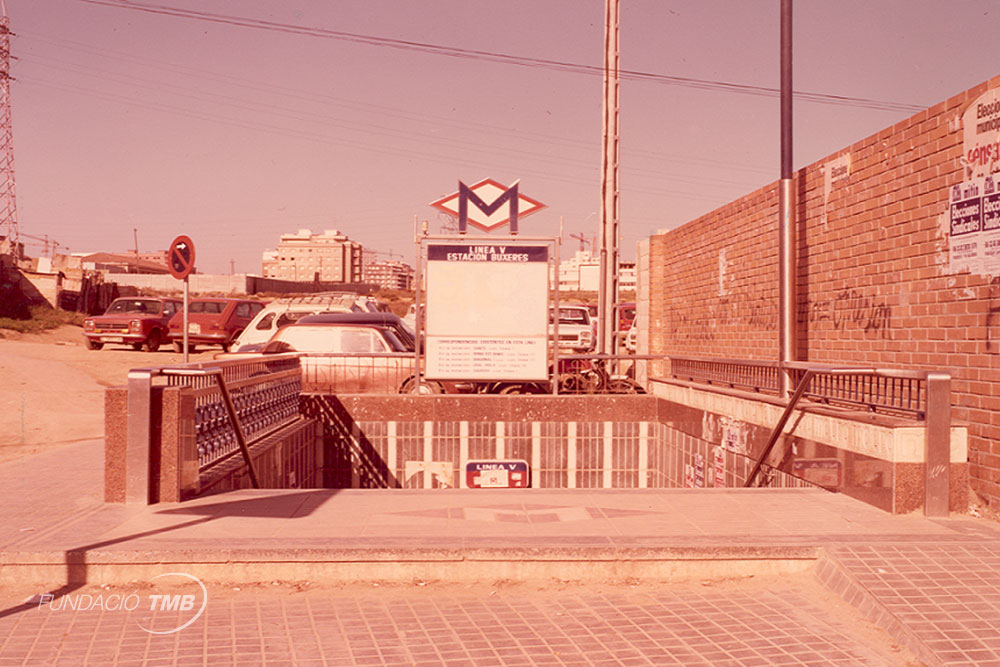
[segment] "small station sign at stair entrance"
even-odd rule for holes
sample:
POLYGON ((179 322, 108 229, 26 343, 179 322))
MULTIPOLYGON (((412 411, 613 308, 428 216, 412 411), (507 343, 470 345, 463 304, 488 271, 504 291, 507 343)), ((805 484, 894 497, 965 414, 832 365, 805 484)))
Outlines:
POLYGON ((465 466, 466 474, 466 484, 468 488, 527 488, 529 481, 529 466, 525 460, 481 460, 479 461, 468 461, 465 466))

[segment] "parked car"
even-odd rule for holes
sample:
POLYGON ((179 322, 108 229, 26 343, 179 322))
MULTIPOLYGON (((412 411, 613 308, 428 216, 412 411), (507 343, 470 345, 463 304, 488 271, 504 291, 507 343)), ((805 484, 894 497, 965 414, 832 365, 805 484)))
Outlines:
MULTIPOLYGON (((391 332, 403 346, 403 351, 413 352, 415 348, 415 334, 405 323, 402 319, 392 313, 372 312, 325 312, 323 313, 303 315, 294 322, 284 325, 327 324, 345 324, 374 326, 391 332)), ((217 354, 216 358, 220 359, 233 358, 238 355, 261 352, 267 344, 267 341, 260 343, 253 343, 241 346, 231 353, 227 354, 217 354)))
POLYGON ((624 302, 616 304, 615 308, 617 327, 617 331, 623 333, 627 332, 632 325, 636 315, 636 302, 624 302))
MULTIPOLYGON (((389 329, 369 324, 343 323, 324 321, 300 322, 280 328, 263 347, 259 354, 304 353, 300 361, 303 373, 303 391, 325 393, 405 393, 413 391, 416 383, 414 378, 415 360, 413 352, 389 329)), ((441 393, 442 389, 434 384, 434 392, 428 386, 427 393, 441 393)), ((255 356, 237 352, 235 356, 255 356)))
MULTIPOLYGON (((558 344, 560 349, 575 353, 586 353, 594 350, 595 338, 595 323, 591 317, 588 307, 584 305, 560 305, 558 317, 558 344)), ((551 309, 549 318, 550 328, 555 323, 555 309, 551 309)))
POLYGON ((253 318, 231 347, 237 351, 251 351, 246 346, 266 343, 278 329, 294 322, 307 315, 330 312, 362 312, 368 310, 357 303, 359 297, 353 293, 327 292, 302 296, 281 298, 271 302, 253 318))
MULTIPOLYGON (((226 298, 195 298, 188 303, 188 352, 193 351, 197 345, 220 345, 224 351, 228 351, 236 338, 240 335, 255 316, 262 311, 267 303, 255 300, 226 298)), ((183 352, 183 313, 180 309, 169 321, 169 337, 176 352, 183 352)))
POLYGON ((168 323, 172 316, 182 308, 182 303, 179 299, 151 297, 128 297, 114 300, 103 315, 87 318, 84 322, 84 334, 87 347, 92 350, 99 350, 106 344, 114 343, 130 345, 136 350, 145 349, 150 352, 155 352, 168 337, 168 323))

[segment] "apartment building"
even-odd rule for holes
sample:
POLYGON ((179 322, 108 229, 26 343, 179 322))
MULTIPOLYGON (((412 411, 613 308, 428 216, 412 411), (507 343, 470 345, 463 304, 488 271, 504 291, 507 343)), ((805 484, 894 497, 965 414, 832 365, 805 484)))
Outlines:
POLYGON ((263 277, 302 282, 324 282, 359 283, 363 281, 362 255, 363 249, 361 244, 351 240, 339 230, 329 230, 316 234, 308 229, 301 229, 294 233, 281 235, 277 249, 264 251, 262 259, 262 273, 263 277))

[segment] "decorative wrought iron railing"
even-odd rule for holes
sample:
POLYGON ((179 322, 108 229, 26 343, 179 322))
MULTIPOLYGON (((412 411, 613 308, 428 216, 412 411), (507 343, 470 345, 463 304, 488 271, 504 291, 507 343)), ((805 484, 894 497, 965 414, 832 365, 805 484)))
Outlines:
POLYGON ((248 445, 265 437, 279 428, 299 418, 299 400, 302 384, 302 375, 297 355, 276 355, 271 357, 190 364, 182 368, 166 368, 161 370, 168 386, 187 386, 193 390, 195 403, 195 432, 200 470, 204 470, 224 460, 240 451, 238 428, 242 430, 243 437, 248 445), (227 391, 239 425, 232 423, 226 395, 227 391))

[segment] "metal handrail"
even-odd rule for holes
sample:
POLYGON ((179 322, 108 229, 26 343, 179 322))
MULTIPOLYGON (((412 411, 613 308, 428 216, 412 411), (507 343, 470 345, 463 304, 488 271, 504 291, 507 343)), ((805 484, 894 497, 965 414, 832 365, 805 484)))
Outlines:
POLYGON ((792 379, 792 386, 797 386, 806 372, 812 371, 815 376, 802 397, 810 402, 847 407, 863 408, 869 411, 900 415, 922 420, 926 417, 926 383, 929 372, 871 367, 848 367, 801 362, 780 363, 751 360, 671 356, 671 374, 673 378, 733 388, 748 389, 759 393, 778 394, 780 374, 785 370, 792 379))

